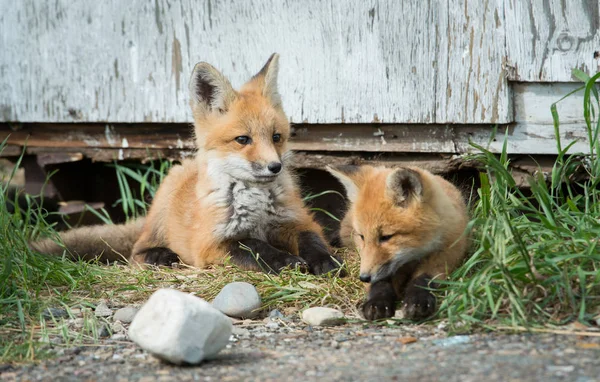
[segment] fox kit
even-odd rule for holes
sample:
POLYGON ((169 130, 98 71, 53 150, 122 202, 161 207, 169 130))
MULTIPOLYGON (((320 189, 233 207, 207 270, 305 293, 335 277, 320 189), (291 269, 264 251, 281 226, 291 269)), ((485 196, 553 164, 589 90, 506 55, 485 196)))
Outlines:
POLYGON ((436 309, 435 297, 430 290, 435 284, 432 280, 445 278, 447 274, 456 268, 466 255, 467 244, 466 229, 468 219, 466 206, 458 189, 442 178, 422 169, 412 167, 398 168, 344 166, 336 169, 327 168, 345 187, 350 204, 349 209, 341 224, 340 239, 345 246, 357 248, 361 257, 360 280, 367 283, 367 297, 362 309, 365 319, 374 320, 394 316, 396 301, 403 299, 405 317, 415 320, 423 319, 433 314, 436 309))
MULTIPOLYGON (((195 66, 189 85, 197 148, 196 158, 184 160, 181 165, 173 167, 158 189, 147 217, 126 225, 86 227, 61 234, 65 247, 76 258, 114 261, 126 256, 133 263, 167 265, 179 260, 197 268, 220 262, 229 254, 233 263, 244 268, 277 272, 287 266, 300 266, 315 274, 328 272, 339 267, 339 261, 331 255, 320 228, 304 205, 294 179, 288 169, 289 153, 286 147, 290 134, 290 125, 283 110, 277 87, 278 55, 274 54, 260 71, 236 92, 229 81, 211 65, 202 62, 195 66)), ((62 253, 62 248, 48 239, 32 244, 33 248, 45 253, 62 253)))

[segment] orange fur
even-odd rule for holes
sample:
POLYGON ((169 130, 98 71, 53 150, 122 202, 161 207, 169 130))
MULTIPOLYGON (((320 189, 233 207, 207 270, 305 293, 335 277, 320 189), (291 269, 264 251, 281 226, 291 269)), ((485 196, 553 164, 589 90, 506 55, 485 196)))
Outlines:
MULTIPOLYGON (((352 168, 328 169, 332 174, 337 177, 346 188, 350 204, 348 211, 341 224, 340 238, 345 246, 358 249, 361 260, 360 272, 362 280, 368 280, 372 283, 387 279, 391 280, 397 296, 402 296, 404 287, 411 281, 425 275, 429 279, 443 279, 460 264, 466 255, 468 240, 466 229, 468 221, 467 209, 460 191, 446 180, 425 170, 413 167, 395 168, 364 166, 352 168)), ((366 284, 368 293, 371 284, 366 284)))
MULTIPOLYGON (((300 265, 305 265, 316 274, 332 270, 336 266, 331 258, 320 227, 305 207, 294 178, 288 169, 287 141, 290 135, 290 125, 281 105, 281 100, 277 91, 278 55, 273 55, 259 73, 237 91, 232 88, 228 80, 211 65, 204 63, 196 64, 190 83, 191 108, 194 118, 194 128, 198 152, 195 157, 173 167, 158 189, 147 217, 133 225, 75 230, 64 235, 66 247, 81 258, 117 258, 103 247, 87 245, 95 232, 102 232, 103 240, 110 244, 110 233, 118 230, 131 233, 127 248, 118 247, 136 264, 153 263, 169 263, 174 255, 187 264, 198 267, 221 262, 230 250, 238 248, 238 240, 259 240, 258 246, 270 253, 270 262, 278 268, 296 264, 294 258, 303 255, 300 265), (304 240, 301 249, 299 240, 304 240)), ((34 243, 35 249, 50 253, 58 252, 59 246, 52 247, 47 243, 34 243)), ((251 268, 250 260, 241 253, 239 262, 251 268)))

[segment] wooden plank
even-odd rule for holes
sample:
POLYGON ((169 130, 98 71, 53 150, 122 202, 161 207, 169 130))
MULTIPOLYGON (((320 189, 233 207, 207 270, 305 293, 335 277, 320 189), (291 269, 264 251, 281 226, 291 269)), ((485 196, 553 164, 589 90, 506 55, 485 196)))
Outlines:
POLYGON ((596 54, 600 49, 600 6, 597 0, 566 1, 562 0, 505 0, 506 29, 511 32, 506 34, 506 45, 509 64, 512 68, 510 75, 510 80, 523 81, 559 82, 573 81, 571 74, 572 68, 578 68, 587 73, 592 74, 600 71, 600 54, 596 54))
MULTIPOLYGON (((469 142, 487 147, 493 152, 501 152, 505 132, 508 140, 508 152, 512 154, 556 154, 556 142, 553 129, 545 124, 523 122, 519 124, 501 126, 497 137, 491 141, 492 125, 467 125, 463 126, 443 125, 394 125, 390 124, 366 125, 361 124, 327 125, 295 125, 294 130, 295 134, 290 143, 290 149, 301 151, 377 152, 438 153, 460 154, 474 151, 469 142)), ((147 150, 168 150, 193 152, 193 144, 187 125, 180 124, 157 126, 156 130, 161 132, 168 131, 168 134, 147 132, 155 125, 111 125, 111 135, 105 135, 105 126, 101 124, 79 125, 74 133, 72 124, 59 124, 37 125, 24 125, 22 130, 11 133, 8 143, 12 145, 26 146, 30 148, 81 149, 92 149, 95 153, 107 149, 115 149, 114 159, 128 159, 127 154, 136 150, 143 154, 147 150)), ((571 152, 589 152, 586 127, 579 123, 571 123, 560 126, 563 146, 574 140, 579 140, 572 148, 571 152)), ((4 130, 0 127, 0 139, 4 130)))
POLYGON ((188 105, 187 82, 193 65, 200 60, 212 63, 239 85, 257 71, 274 50, 281 54, 280 86, 285 107, 292 121, 299 123, 502 123, 511 121, 510 104, 501 66, 504 33, 495 20, 503 15, 496 12, 497 3, 460 0, 445 1, 309 0, 300 2, 291 0, 232 0, 174 3, 168 0, 101 1, 61 0, 51 2, 0 0, 0 42, 4 51, 0 58, 0 76, 9 80, 0 82, 0 121, 43 122, 179 123, 191 121, 188 105))
POLYGON ((436 123, 505 123, 512 122, 512 106, 510 89, 507 82, 504 64, 505 58, 505 31, 503 5, 503 0, 486 0, 482 1, 452 0, 440 6, 439 32, 441 36, 439 57, 447 61, 437 61, 439 76, 436 88, 436 123))

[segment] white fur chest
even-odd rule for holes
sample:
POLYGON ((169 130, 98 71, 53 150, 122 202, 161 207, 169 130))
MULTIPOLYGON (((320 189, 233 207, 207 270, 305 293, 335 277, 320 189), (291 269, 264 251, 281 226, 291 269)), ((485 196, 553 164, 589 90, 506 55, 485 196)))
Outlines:
POLYGON ((223 239, 253 238, 267 240, 268 232, 280 224, 294 220, 294 213, 283 204, 282 198, 284 191, 284 187, 277 184, 261 187, 249 185, 239 181, 232 181, 227 188, 222 203, 228 206, 227 215, 225 221, 216 227, 216 235, 223 239))

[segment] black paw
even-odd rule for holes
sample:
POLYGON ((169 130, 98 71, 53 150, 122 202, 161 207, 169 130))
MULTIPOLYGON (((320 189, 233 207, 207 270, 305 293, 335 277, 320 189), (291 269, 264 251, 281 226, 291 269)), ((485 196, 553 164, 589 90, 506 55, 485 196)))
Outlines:
POLYGON ((158 266, 170 266, 174 263, 179 263, 179 258, 177 254, 168 248, 164 247, 155 247, 145 250, 143 253, 146 265, 147 264, 158 266))
MULTIPOLYGON (((309 269, 310 273, 317 275, 325 274, 334 271, 336 271, 343 266, 343 262, 338 256, 330 255, 323 255, 315 258, 308 262, 309 269)), ((346 272, 343 268, 340 272, 340 276, 342 277, 346 276, 346 272)))
POLYGON ((363 305, 362 310, 365 319, 370 320, 376 320, 388 318, 393 317, 395 313, 395 301, 392 299, 376 299, 367 300, 363 305))
POLYGON ((342 262, 340 258, 331 254, 324 241, 317 233, 309 231, 299 233, 298 244, 300 255, 309 264, 309 270, 312 274, 319 275, 334 271, 342 266, 342 262))
POLYGON ((301 272, 306 272, 309 270, 309 266, 305 260, 300 257, 281 252, 280 254, 269 261, 265 263, 266 266, 264 270, 268 273, 272 273, 279 274, 283 269, 288 268, 298 268, 301 272))
POLYGON ((429 288, 428 283, 429 279, 422 276, 409 283, 405 292, 403 308, 404 312, 404 317, 411 320, 418 321, 425 319, 433 315, 436 311, 436 299, 433 293, 429 290, 424 288, 429 288))

